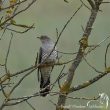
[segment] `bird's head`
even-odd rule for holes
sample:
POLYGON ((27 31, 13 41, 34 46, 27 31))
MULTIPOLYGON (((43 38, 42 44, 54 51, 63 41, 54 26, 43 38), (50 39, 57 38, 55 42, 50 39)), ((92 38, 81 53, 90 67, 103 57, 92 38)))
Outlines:
POLYGON ((36 37, 41 40, 42 43, 50 42, 52 40, 48 37, 49 36, 43 35, 39 37, 36 37))

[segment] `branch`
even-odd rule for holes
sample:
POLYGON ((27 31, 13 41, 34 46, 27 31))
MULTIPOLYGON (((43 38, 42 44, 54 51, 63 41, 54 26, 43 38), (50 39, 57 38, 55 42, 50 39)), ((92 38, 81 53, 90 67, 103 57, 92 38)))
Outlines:
POLYGON ((80 0, 83 5, 88 9, 91 10, 82 0, 80 0))
POLYGON ((36 110, 35 107, 33 107, 31 103, 29 103, 26 99, 26 103, 30 106, 31 109, 32 107, 32 110, 36 110))
MULTIPOLYGON (((96 6, 98 7, 91 10, 91 14, 88 23, 87 21, 87 25, 84 32, 82 36, 82 39, 80 41, 80 45, 79 50, 74 62, 72 64, 68 71, 68 75, 66 80, 62 86, 60 90, 60 92, 65 94, 67 95, 69 92, 70 86, 72 82, 74 75, 75 71, 79 65, 82 60, 84 53, 84 52, 88 45, 88 40, 89 36, 91 33, 92 28, 93 24, 95 21, 97 14, 98 13, 100 4, 96 6)), ((64 107, 66 100, 66 96, 61 95, 59 95, 58 101, 57 105, 58 105, 56 109, 57 110, 61 110, 62 108, 63 105, 64 107)), ((89 0, 88 2, 90 2, 89 0)))
POLYGON ((20 84, 24 79, 25 78, 29 75, 34 71, 35 71, 35 68, 33 69, 23 76, 18 82, 18 84, 17 82, 13 88, 12 88, 7 97, 8 99, 12 93, 20 84))
POLYGON ((94 48, 89 47, 91 48, 84 54, 86 55, 97 48, 98 47, 109 38, 110 38, 110 36, 107 37, 97 44, 98 45, 92 46, 94 48))
MULTIPOLYGON (((51 83, 52 86, 50 90, 52 90, 55 85, 58 81, 59 80, 60 80, 61 75, 62 77, 62 73, 65 67, 65 65, 64 65, 60 72, 60 73, 57 78, 53 83, 52 85, 51 83)), ((59 87, 60 89, 60 86, 59 87)))
POLYGON ((19 2, 10 6, 3 8, 0 9, 0 12, 10 8, 15 6, 18 5, 19 5, 27 1, 28 0, 22 0, 24 1, 19 1, 19 2))
MULTIPOLYGON (((24 27, 24 28, 28 28, 23 31, 20 31, 12 29, 11 29, 7 27, 5 29, 18 33, 22 34, 25 33, 35 27, 32 26, 34 25, 28 27, 24 27)), ((16 26, 20 26, 21 27, 20 25, 16 25, 16 26)), ((26 26, 25 24, 24 26, 26 26)))
POLYGON ((11 38, 9 43, 8 50, 6 55, 5 64, 5 71, 8 75, 7 63, 8 58, 10 50, 12 40, 13 36, 13 33, 11 33, 11 38))
POLYGON ((74 52, 72 53, 68 52, 64 52, 56 50, 58 53, 66 54, 71 55, 79 53, 78 52, 74 52))
POLYGON ((14 15, 7 19, 5 21, 0 24, 0 28, 1 27, 6 23, 19 14, 27 10, 36 0, 32 0, 31 3, 27 4, 29 5, 27 6, 23 9, 16 13, 14 15))
POLYGON ((107 68, 107 58, 108 48, 110 47, 110 43, 109 43, 106 48, 105 55, 105 68, 107 68))
POLYGON ((101 73, 95 77, 77 86, 73 87, 69 89, 69 93, 82 89, 87 87, 99 80, 106 75, 110 74, 106 72, 103 73, 101 75, 101 73))
POLYGON ((101 97, 99 96, 91 98, 81 97, 73 97, 67 96, 67 98, 71 99, 75 100, 74 99, 87 100, 97 100, 101 97))
POLYGON ((105 3, 110 3, 110 2, 102 2, 102 4, 105 3))
POLYGON ((95 10, 95 5, 93 1, 91 0, 87 0, 91 6, 93 10, 94 8, 95 10))
POLYGON ((103 73, 103 72, 98 70, 89 63, 86 58, 83 57, 83 58, 90 68, 91 67, 95 72, 99 73, 103 73))
MULTIPOLYGON (((61 31, 58 36, 57 41, 56 41, 54 46, 52 50, 45 60, 44 63, 46 60, 47 59, 48 59, 50 55, 51 55, 55 48, 62 34, 66 28, 69 23, 70 23, 73 18, 81 8, 83 6, 81 5, 73 14, 66 23, 63 27, 61 31)), ((57 29, 57 31, 58 31, 58 30, 57 29)))

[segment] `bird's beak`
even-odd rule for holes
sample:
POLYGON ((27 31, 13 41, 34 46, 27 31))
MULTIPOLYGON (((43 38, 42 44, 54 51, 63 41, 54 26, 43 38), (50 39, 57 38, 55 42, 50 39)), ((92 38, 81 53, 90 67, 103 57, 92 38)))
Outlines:
POLYGON ((39 39, 40 39, 40 37, 36 37, 39 39))

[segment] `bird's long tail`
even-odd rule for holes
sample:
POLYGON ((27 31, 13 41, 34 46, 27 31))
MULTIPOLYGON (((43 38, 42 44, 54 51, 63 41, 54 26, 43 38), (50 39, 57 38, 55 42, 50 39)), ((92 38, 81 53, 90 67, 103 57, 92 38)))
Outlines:
POLYGON ((50 75, 46 81, 45 80, 42 76, 41 74, 40 86, 41 92, 40 90, 40 95, 44 97, 48 94, 49 94, 50 88, 50 75))

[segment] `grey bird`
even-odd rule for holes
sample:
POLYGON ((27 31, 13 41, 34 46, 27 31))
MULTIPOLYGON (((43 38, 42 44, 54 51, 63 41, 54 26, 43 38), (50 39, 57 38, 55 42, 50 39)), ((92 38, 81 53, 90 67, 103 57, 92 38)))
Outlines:
POLYGON ((39 54, 39 64, 47 64, 47 66, 43 66, 38 68, 38 82, 40 78, 40 88, 41 90, 40 95, 44 97, 45 96, 48 94, 49 94, 50 88, 50 75, 53 69, 54 66, 54 62, 55 63, 58 56, 57 49, 54 45, 56 44, 51 40, 53 39, 51 39, 47 36, 46 35, 42 35, 42 36, 36 38, 39 38, 41 40, 42 46, 40 47, 39 54))

